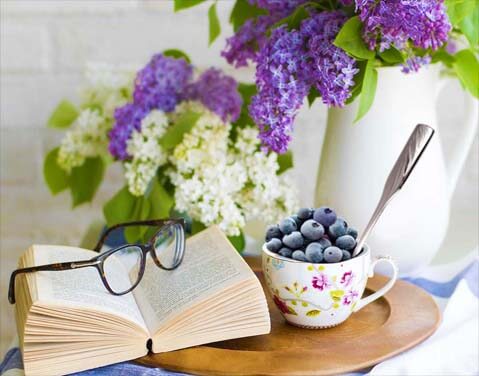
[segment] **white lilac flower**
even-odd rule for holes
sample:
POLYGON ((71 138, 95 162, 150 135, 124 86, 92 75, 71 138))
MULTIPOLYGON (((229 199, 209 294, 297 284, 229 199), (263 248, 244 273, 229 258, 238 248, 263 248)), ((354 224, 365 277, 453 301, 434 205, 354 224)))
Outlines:
POLYGON ((135 70, 131 67, 120 68, 104 63, 88 63, 85 74, 87 86, 80 92, 83 106, 94 106, 98 107, 106 118, 112 119, 115 108, 122 106, 131 98, 131 92, 135 75, 135 70))
POLYGON ((279 167, 277 160, 277 154, 273 153, 266 154, 259 150, 260 142, 258 138, 258 130, 254 127, 247 127, 240 131, 238 137, 235 147, 246 168, 248 176, 248 180, 242 191, 242 196, 240 200, 246 216, 247 221, 258 219, 268 223, 278 222, 280 218, 285 216, 297 210, 298 204, 296 187, 291 183, 292 179, 287 174, 277 175, 279 167))
POLYGON ((144 194, 151 179, 155 176, 157 169, 167 161, 166 155, 160 144, 160 140, 167 130, 168 124, 168 119, 162 111, 157 110, 153 110, 141 121, 141 131, 134 131, 127 143, 128 154, 132 156, 132 159, 124 164, 126 170, 125 175, 128 185, 129 191, 136 196, 140 196, 144 194))
POLYGON ((110 126, 108 122, 100 114, 98 110, 84 109, 80 113, 71 128, 66 134, 64 138, 61 142, 57 161, 60 167, 69 172, 74 167, 82 165, 86 158, 107 155, 108 138, 107 133, 110 126))
POLYGON ((220 118, 197 103, 189 102, 179 106, 178 111, 194 110, 202 115, 192 129, 175 148, 169 160, 171 164, 168 174, 175 188, 175 201, 176 209, 187 213, 194 219, 208 226, 216 223, 229 236, 238 235, 248 220, 258 219, 267 222, 273 222, 297 209, 296 191, 285 177, 275 175, 278 169, 277 156, 273 153, 267 155, 259 150, 258 130, 254 127, 247 127, 240 130, 235 144, 230 146, 229 135, 231 125, 223 122, 220 118))
POLYGON ((113 112, 116 107, 124 104, 131 96, 131 89, 133 82, 135 70, 130 68, 119 69, 107 64, 88 64, 85 74, 87 85, 81 92, 80 114, 61 142, 58 158, 58 165, 68 172, 74 167, 82 165, 87 157, 108 156, 108 133, 112 126, 113 112))

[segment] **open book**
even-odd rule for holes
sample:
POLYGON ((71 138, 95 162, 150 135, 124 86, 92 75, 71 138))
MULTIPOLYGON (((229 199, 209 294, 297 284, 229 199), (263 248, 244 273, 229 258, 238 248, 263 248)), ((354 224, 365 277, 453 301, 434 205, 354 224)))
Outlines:
MULTIPOLYGON (((182 264, 171 272, 159 268, 148 258, 144 276, 139 286, 132 292, 122 296, 115 296, 107 292, 95 268, 86 268, 63 271, 45 271, 19 275, 16 284, 16 318, 26 375, 49 375, 70 373, 137 358, 147 354, 149 350, 156 353, 174 350, 196 345, 229 339, 270 333, 270 321, 266 300, 260 283, 252 271, 223 234, 217 227, 211 227, 187 240, 185 255, 182 264)), ((92 251, 66 246, 33 245, 20 258, 20 267, 88 259, 98 254, 92 251)), ((117 278, 128 278, 128 272, 119 268, 117 278)))

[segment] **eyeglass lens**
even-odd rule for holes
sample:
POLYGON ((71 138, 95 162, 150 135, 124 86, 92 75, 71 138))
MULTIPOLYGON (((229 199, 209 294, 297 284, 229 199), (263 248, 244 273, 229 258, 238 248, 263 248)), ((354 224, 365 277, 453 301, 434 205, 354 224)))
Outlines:
POLYGON ((115 293, 120 294, 125 293, 138 283, 139 277, 139 273, 141 266, 143 255, 142 249, 138 246, 130 246, 130 245, 118 249, 106 258, 105 259, 103 265, 105 279, 110 287, 115 293), (129 277, 130 278, 125 278, 125 270, 129 277))

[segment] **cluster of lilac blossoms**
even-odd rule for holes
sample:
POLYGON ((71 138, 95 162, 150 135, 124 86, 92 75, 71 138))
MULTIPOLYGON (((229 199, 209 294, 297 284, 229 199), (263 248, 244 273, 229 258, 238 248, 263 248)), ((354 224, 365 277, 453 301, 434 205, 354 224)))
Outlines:
POLYGON ((270 37, 260 50, 257 58, 256 77, 257 95, 254 96, 250 105, 250 114, 260 128, 260 137, 264 145, 270 149, 280 153, 285 152, 291 139, 291 135, 294 119, 312 85, 318 90, 325 104, 336 106, 343 106, 351 94, 351 88, 354 84, 353 78, 357 71, 355 61, 342 50, 332 44, 339 30, 347 19, 346 15, 341 11, 329 11, 331 12, 312 13, 310 17, 303 21, 299 30, 288 31, 285 25, 273 30, 270 37))
POLYGON ((225 48, 221 54, 228 62, 238 68, 243 66, 247 66, 249 61, 256 62, 261 48, 268 40, 266 33, 269 28, 278 21, 294 12, 297 6, 307 2, 309 0, 248 0, 250 4, 254 5, 261 9, 266 10, 268 14, 248 19, 233 36, 227 39, 227 43, 225 48))
MULTIPOLYGON (((451 29, 443 0, 356 0, 356 10, 364 25, 363 38, 371 50, 379 46, 379 50, 383 51, 393 46, 400 50, 408 50, 410 41, 413 47, 436 50, 448 40, 448 35, 451 29)), ((427 58, 418 58, 411 53, 411 57, 407 62, 403 71, 408 72, 418 70, 420 66, 429 62, 427 58)))
POLYGON ((235 121, 239 117, 242 104, 242 98, 237 89, 237 82, 231 77, 224 74, 221 70, 214 68, 210 68, 201 74, 197 81, 188 85, 185 89, 184 99, 189 100, 198 100, 206 107, 220 116, 223 121, 235 121))
POLYGON ((342 107, 351 95, 351 89, 354 84, 353 76, 360 71, 356 67, 356 61, 339 48, 332 44, 342 26, 347 21, 347 16, 341 11, 334 11, 332 12, 322 12, 314 15, 301 23, 301 32, 306 40, 308 53, 311 64, 309 74, 311 81, 319 92, 324 103, 329 106, 342 107))
POLYGON ((109 135, 109 151, 117 159, 124 160, 129 158, 127 143, 133 131, 140 131, 143 119, 153 110, 160 110, 167 113, 174 111, 177 105, 184 100, 198 100, 206 107, 217 114, 224 120, 234 121, 239 116, 242 104, 242 100, 237 88, 237 82, 232 78, 223 74, 218 70, 212 68, 204 72, 197 80, 193 82, 193 67, 183 59, 177 59, 158 54, 153 56, 149 63, 138 72, 134 84, 133 101, 115 109, 114 114, 114 123, 109 135))
POLYGON ((118 159, 123 160, 128 158, 127 146, 127 142, 131 134, 135 130, 140 130, 142 120, 151 110, 156 109, 162 110, 166 112, 172 111, 178 102, 181 94, 192 76, 193 72, 192 66, 182 59, 176 59, 164 56, 161 54, 156 54, 144 68, 139 71, 135 79, 133 95, 133 102, 125 104, 125 105, 116 109, 114 113, 114 117, 115 121, 112 129, 109 134, 110 141, 109 146, 109 150, 112 155, 118 159))
POLYGON ((447 40, 451 26, 447 16, 443 0, 380 0, 356 0, 356 9, 364 25, 364 32, 363 37, 371 49, 375 49, 379 40, 380 51, 394 46, 401 50, 407 47, 407 43, 410 39, 415 47, 437 49, 447 40))
POLYGON ((291 138, 292 125, 297 112, 302 104, 304 98, 308 92, 310 87, 305 75, 305 58, 304 41, 299 31, 288 32, 285 25, 274 30, 270 38, 260 51, 258 58, 256 70, 256 83, 258 94, 253 97, 249 108, 251 116, 260 128, 260 138, 263 144, 278 152, 284 152, 291 138))

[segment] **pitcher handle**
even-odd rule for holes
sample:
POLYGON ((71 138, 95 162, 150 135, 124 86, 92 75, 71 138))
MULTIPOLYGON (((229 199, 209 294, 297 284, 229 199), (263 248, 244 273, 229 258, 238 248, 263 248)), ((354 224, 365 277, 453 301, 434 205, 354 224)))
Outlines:
MULTIPOLYGON (((448 165, 448 188, 449 196, 452 196, 462 169, 474 140, 479 121, 479 101, 473 97, 470 93, 464 90, 465 109, 463 123, 461 127, 458 127, 459 136, 456 144, 451 153, 450 159, 448 165)), ((457 83, 457 79, 445 76, 441 76, 440 83, 437 94, 438 95, 446 85, 448 83, 452 81, 457 83)))
POLYGON ((374 274, 374 269, 377 264, 381 262, 385 262, 391 265, 393 270, 393 274, 389 281, 381 288, 372 294, 366 297, 359 300, 354 307, 353 312, 356 312, 377 299, 384 295, 392 288, 398 277, 398 268, 396 263, 391 257, 387 256, 378 256, 370 265, 368 273, 368 277, 372 277, 374 274))

